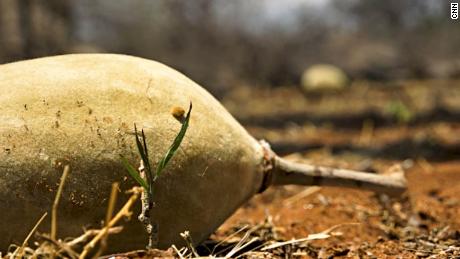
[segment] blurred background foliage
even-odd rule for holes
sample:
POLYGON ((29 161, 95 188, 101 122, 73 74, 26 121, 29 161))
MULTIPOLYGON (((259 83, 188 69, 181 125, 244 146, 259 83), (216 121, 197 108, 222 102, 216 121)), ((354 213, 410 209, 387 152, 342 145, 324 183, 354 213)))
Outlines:
POLYGON ((342 68, 351 78, 384 81, 398 79, 455 78, 460 76, 460 25, 450 18, 450 2, 437 0, 348 0, 320 0, 312 1, 290 0, 281 1, 275 0, 158 0, 154 1, 140 0, 1 0, 0 5, 0 63, 58 54, 89 52, 109 52, 130 54, 160 61, 184 73, 218 96, 236 84, 267 85, 272 86, 298 84, 304 68, 317 63, 329 63, 342 68))

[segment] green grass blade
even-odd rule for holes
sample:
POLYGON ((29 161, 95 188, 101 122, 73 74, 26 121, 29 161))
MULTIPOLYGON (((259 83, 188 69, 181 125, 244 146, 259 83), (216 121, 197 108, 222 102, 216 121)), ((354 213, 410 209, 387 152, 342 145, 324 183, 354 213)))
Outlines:
MULTIPOLYGON (((145 153, 145 149, 140 140, 138 131, 137 130, 136 124, 134 124, 135 130, 135 135, 136 143, 140 156, 141 154, 141 159, 143 160, 144 164, 144 166, 147 166, 148 158, 147 154, 145 153)), ((143 133, 142 131, 142 137, 145 137, 143 133)))
POLYGON ((149 189, 149 187, 146 182, 140 175, 134 167, 128 162, 126 158, 120 155, 121 159, 122 162, 125 167, 132 178, 134 178, 147 192, 149 189))
POLYGON ((165 155, 161 160, 156 170, 155 180, 160 175, 170 160, 172 158, 179 147, 184 137, 189 125, 189 122, 192 108, 192 104, 190 101, 190 105, 189 110, 178 134, 174 140, 172 144, 165 155))
POLYGON ((149 192, 152 192, 153 179, 150 162, 149 159, 148 149, 147 146, 145 134, 143 129, 141 129, 142 138, 143 142, 144 151, 145 155, 144 166, 146 171, 146 175, 148 180, 149 186, 149 192))
POLYGON ((135 132, 136 144, 140 155, 143 162, 146 173, 147 182, 149 183, 149 188, 146 189, 150 192, 151 188, 152 178, 151 168, 148 156, 148 151, 146 143, 145 136, 143 129, 141 131, 143 141, 143 145, 139 137, 139 133, 138 133, 136 124, 134 124, 135 132))

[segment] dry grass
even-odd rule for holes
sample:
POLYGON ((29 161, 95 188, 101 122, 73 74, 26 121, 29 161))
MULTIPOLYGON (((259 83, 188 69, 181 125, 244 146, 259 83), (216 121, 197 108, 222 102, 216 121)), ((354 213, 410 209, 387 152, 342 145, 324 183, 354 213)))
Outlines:
POLYGON ((118 184, 114 182, 108 207, 105 227, 102 229, 93 229, 87 230, 80 236, 76 238, 69 238, 61 239, 57 238, 57 234, 58 227, 57 223, 58 207, 60 198, 65 181, 70 171, 70 167, 66 165, 52 208, 52 221, 50 234, 37 234, 38 238, 33 247, 28 245, 28 242, 36 230, 47 214, 47 212, 41 217, 25 239, 21 246, 11 245, 8 254, 3 258, 88 258, 95 247, 100 244, 99 249, 95 255, 98 256, 104 251, 106 243, 107 236, 121 232, 123 226, 115 226, 122 218, 129 218, 132 214, 131 209, 143 191, 142 187, 135 187, 128 192, 131 196, 125 204, 112 219, 113 210, 116 200, 118 188, 118 184), (76 251, 77 247, 85 246, 81 252, 76 251))

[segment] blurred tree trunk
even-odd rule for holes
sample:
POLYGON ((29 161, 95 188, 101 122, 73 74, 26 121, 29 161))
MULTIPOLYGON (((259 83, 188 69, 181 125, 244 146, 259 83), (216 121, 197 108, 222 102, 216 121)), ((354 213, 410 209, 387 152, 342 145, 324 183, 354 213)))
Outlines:
POLYGON ((0 3, 0 63, 11 61, 17 59, 22 56, 22 40, 19 34, 19 25, 18 21, 19 17, 18 8, 18 2, 15 0, 2 0, 0 3))
POLYGON ((31 58, 33 53, 34 45, 33 47, 34 42, 33 40, 34 36, 34 32, 31 27, 33 27, 31 20, 32 20, 31 1, 29 0, 18 0, 18 8, 17 10, 19 14, 19 26, 20 30, 19 33, 21 37, 22 41, 22 58, 31 58))
POLYGON ((20 59, 27 59, 37 57, 64 53, 68 46, 71 40, 71 33, 73 25, 72 20, 72 0, 5 0, 0 2, 0 18, 1 20, 0 31, 2 35, 1 42, 3 47, 0 50, 0 62, 2 63, 20 59))

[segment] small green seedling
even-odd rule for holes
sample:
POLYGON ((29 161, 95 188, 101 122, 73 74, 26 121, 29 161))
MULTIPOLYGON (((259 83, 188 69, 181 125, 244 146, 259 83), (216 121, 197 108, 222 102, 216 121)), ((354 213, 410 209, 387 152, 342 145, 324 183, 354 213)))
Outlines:
POLYGON ((188 128, 192 107, 192 103, 190 103, 189 109, 183 122, 182 127, 164 156, 159 162, 154 175, 152 173, 152 167, 149 160, 148 149, 146 143, 146 139, 143 128, 141 131, 141 137, 140 137, 135 124, 135 134, 137 147, 145 168, 145 172, 146 180, 142 178, 138 171, 129 163, 125 157, 121 156, 121 160, 131 177, 139 183, 152 198, 153 192, 153 184, 161 174, 179 147, 183 139, 188 128))
POLYGON ((142 202, 142 211, 138 219, 143 223, 148 236, 148 242, 147 249, 153 248, 158 246, 158 226, 151 222, 151 211, 154 205, 153 202, 153 184, 161 174, 179 147, 183 139, 188 128, 192 106, 192 102, 190 104, 189 110, 183 122, 182 127, 164 156, 159 162, 153 176, 152 172, 152 168, 149 157, 145 134, 143 129, 141 129, 141 138, 134 124, 136 144, 142 160, 141 167, 138 172, 127 160, 125 157, 121 156, 122 161, 129 174, 144 188, 144 193, 141 198, 142 202))
POLYGON ((397 122, 402 124, 406 124, 410 122, 414 119, 414 115, 404 103, 400 101, 392 101, 385 107, 385 111, 393 117, 397 122))

